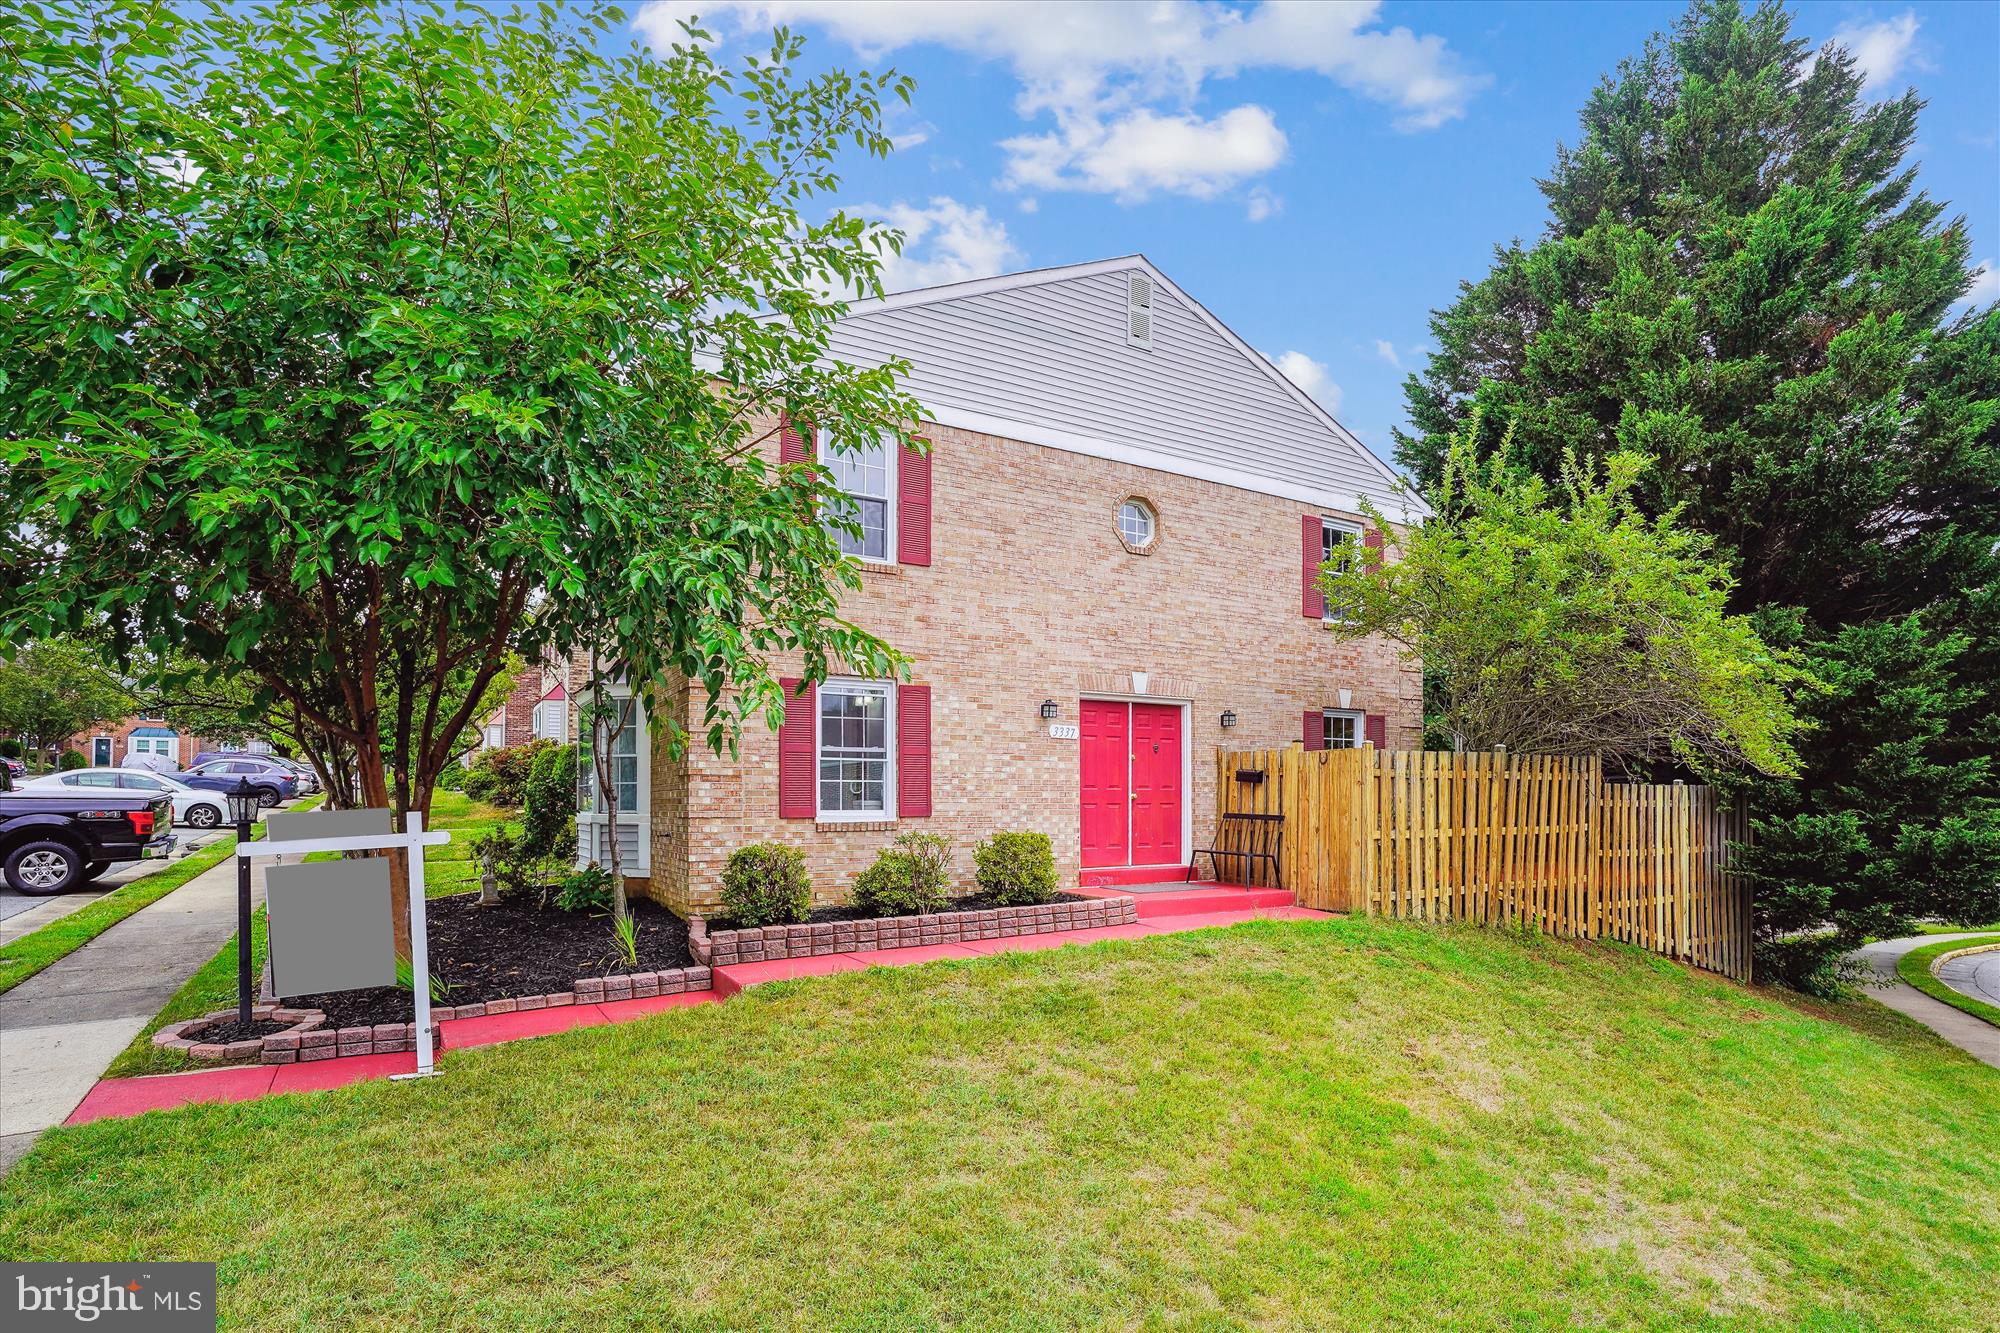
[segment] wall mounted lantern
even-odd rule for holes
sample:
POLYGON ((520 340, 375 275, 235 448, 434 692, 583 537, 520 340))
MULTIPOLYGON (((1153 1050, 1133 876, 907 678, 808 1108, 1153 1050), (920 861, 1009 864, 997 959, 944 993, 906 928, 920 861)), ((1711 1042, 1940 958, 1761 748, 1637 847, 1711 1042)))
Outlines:
POLYGON ((1225 729, 1233 728, 1237 722, 1237 715, 1231 710, 1224 710, 1220 717, 1220 726, 1225 729))
POLYGON ((1059 716, 1059 705, 1052 699, 1046 699, 1040 706, 1040 716, 1046 720, 1053 720, 1059 716))

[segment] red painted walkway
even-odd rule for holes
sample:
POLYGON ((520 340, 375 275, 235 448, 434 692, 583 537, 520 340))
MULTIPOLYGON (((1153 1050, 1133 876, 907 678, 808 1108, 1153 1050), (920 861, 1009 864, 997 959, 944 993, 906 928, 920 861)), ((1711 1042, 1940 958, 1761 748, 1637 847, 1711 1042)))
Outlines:
MULTIPOLYGON (((662 1010, 722 1001, 762 982, 1011 952, 1028 952, 1111 939, 1131 938, 1235 924, 1256 919, 1318 919, 1331 914, 1291 906, 1288 892, 1195 885, 1191 891, 1140 896, 1141 920, 1135 924, 970 942, 742 964, 713 969, 711 991, 449 1020, 439 1024, 443 1052, 635 1019, 662 1010), (1166 913, 1147 912, 1148 899, 1169 900, 1166 913)), ((79 1124, 105 1118, 122 1118, 199 1101, 236 1103, 275 1094, 320 1090, 415 1070, 415 1053, 347 1057, 278 1066, 238 1066, 181 1073, 99 1081, 64 1123, 79 1124)))

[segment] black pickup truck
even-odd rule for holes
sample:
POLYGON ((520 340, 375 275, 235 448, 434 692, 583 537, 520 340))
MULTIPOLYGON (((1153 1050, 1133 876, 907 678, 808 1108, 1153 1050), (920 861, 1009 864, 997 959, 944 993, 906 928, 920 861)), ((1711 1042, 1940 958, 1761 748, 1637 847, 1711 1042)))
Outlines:
POLYGON ((0 872, 10 887, 26 895, 48 895, 76 888, 100 875, 114 863, 168 856, 174 844, 171 799, 108 788, 19 791, 6 768, 0 765, 0 872))

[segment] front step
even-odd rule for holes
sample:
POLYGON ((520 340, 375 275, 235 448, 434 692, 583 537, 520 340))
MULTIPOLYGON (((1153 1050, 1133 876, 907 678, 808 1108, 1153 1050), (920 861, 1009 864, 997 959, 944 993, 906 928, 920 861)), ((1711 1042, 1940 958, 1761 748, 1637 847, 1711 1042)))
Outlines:
POLYGON ((1202 915, 1223 912, 1237 912, 1261 908, 1288 907, 1295 905, 1294 894, 1280 888, 1249 888, 1210 883, 1194 885, 1182 890, 1148 891, 1134 892, 1129 889, 1089 886, 1070 890, 1078 896, 1096 898, 1132 896, 1140 919, 1202 915))

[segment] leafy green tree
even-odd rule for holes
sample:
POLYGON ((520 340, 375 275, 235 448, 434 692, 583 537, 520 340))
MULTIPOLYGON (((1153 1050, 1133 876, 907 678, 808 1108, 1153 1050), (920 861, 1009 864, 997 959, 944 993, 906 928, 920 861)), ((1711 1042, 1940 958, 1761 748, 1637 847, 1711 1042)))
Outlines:
MULTIPOLYGON (((1565 458, 1556 487, 1509 464, 1504 448, 1481 459, 1474 451, 1477 417, 1449 450, 1432 498, 1440 518, 1404 532, 1396 561, 1382 563, 1356 544, 1320 573, 1327 604, 1341 612, 1331 627, 1344 640, 1384 634, 1433 672, 1435 721, 1469 748, 1603 757, 1613 766, 1635 769, 1663 762, 1779 774, 1794 773, 1792 690, 1804 682, 1785 654, 1765 645, 1747 618, 1726 611, 1731 577, 1705 537, 1677 524, 1675 512, 1647 518, 1632 498, 1650 460, 1621 451, 1596 467, 1565 458)), ((1370 516, 1386 532, 1388 520, 1370 507, 1370 516)))
POLYGON ((34 642, 0 661, 0 733, 20 739, 28 753, 45 762, 48 752, 97 722, 117 722, 135 711, 134 695, 124 680, 109 670, 94 649, 68 639, 55 638, 34 642))
POLYGON ((1732 602, 1831 686, 1799 700, 1809 730, 1799 780, 1750 787, 1756 841, 1739 863, 1755 882, 1766 972, 1816 984, 1839 951, 1918 916, 1955 911, 1967 884, 1999 882, 2000 788, 1988 763, 2000 708, 2000 645, 1990 611, 2000 560, 2000 310, 1950 314, 1971 283, 1965 227, 1920 189, 1907 158, 1922 104, 1915 93, 1870 102, 1850 54, 1797 37, 1782 5, 1697 0, 1673 29, 1601 83, 1582 112, 1582 136, 1541 183, 1550 218, 1540 239, 1499 248, 1492 269, 1431 320, 1438 350, 1406 387, 1414 431, 1399 437, 1400 458, 1425 482, 1443 475, 1453 436, 1476 420, 1487 446, 1508 430, 1516 459, 1553 482, 1570 450, 1586 459, 1634 449, 1657 459, 1634 493, 1648 514, 1673 512, 1713 539, 1733 574, 1732 602))
POLYGON ((898 387, 901 363, 863 370, 822 359, 841 290, 877 291, 881 256, 898 242, 839 210, 813 220, 843 151, 886 154, 880 100, 908 89, 894 74, 800 73, 801 42, 780 31, 768 52, 727 70, 696 40, 664 53, 600 51, 618 12, 515 14, 421 3, 279 4, 201 9, 132 0, 59 0, 39 7, 33 41, 0 40, 0 259, 9 311, 0 336, 0 532, 19 533, 0 592, 0 632, 42 635, 108 616, 116 646, 230 665, 352 754, 363 802, 420 810, 509 655, 568 654, 597 619, 608 570, 621 590, 606 649, 643 686, 686 678, 706 691, 706 740, 728 746, 745 717, 782 709, 768 657, 793 650, 815 678, 834 662, 882 676, 899 665, 890 648, 839 618, 836 599, 857 577, 815 518, 829 491, 823 468, 766 465, 756 446, 781 413, 818 423, 839 449, 886 436, 903 442, 917 407, 898 387))

